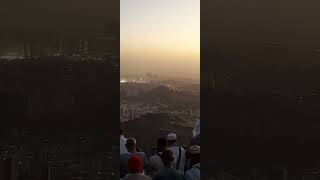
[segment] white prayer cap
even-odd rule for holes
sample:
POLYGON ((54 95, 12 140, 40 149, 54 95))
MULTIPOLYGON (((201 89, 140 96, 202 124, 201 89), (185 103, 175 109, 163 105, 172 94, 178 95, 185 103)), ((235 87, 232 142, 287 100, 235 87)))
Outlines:
POLYGON ((189 148, 190 154, 195 155, 200 154, 200 146, 196 145, 194 145, 189 148))
POLYGON ((170 140, 176 140, 177 138, 176 134, 172 133, 170 133, 169 135, 168 133, 167 139, 170 140))

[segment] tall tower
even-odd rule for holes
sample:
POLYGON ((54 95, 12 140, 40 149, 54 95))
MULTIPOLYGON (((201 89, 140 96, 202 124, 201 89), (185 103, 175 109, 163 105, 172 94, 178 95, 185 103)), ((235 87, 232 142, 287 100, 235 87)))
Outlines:
POLYGON ((50 179, 48 178, 50 174, 49 175, 49 171, 50 167, 48 162, 43 161, 43 162, 40 163, 41 167, 40 168, 40 175, 41 179, 46 180, 50 179))
POLYGON ((133 120, 134 118, 134 109, 132 109, 134 108, 130 109, 130 118, 128 119, 133 120))
POLYGON ((24 42, 23 48, 22 52, 24 57, 26 58, 30 58, 31 56, 31 43, 29 42, 24 42))
POLYGON ((24 49, 23 46, 21 47, 19 47, 17 56, 19 57, 23 57, 24 55, 24 51, 23 53, 24 49))
POLYGON ((84 57, 88 56, 89 52, 87 51, 89 51, 88 42, 89 41, 81 40, 80 41, 80 47, 79 51, 81 56, 84 57))
POLYGON ((31 57, 31 43, 28 43, 28 57, 31 57))
POLYGON ((23 55, 26 59, 27 57, 27 50, 28 52, 27 48, 27 44, 25 41, 23 45, 23 51, 22 49, 23 55))

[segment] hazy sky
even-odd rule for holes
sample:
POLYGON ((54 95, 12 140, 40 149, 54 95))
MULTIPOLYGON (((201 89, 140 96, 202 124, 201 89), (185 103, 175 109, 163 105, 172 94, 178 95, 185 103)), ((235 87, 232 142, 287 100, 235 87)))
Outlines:
POLYGON ((189 78, 199 79, 200 67, 200 0, 121 0, 120 7, 120 13, 121 61, 121 73, 125 74, 151 72, 157 73, 161 75, 174 76, 185 76, 189 78))

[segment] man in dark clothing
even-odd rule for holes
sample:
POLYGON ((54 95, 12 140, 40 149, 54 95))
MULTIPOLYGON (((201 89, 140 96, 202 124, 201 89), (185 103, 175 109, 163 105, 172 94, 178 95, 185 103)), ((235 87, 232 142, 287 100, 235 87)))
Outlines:
POLYGON ((147 174, 151 176, 152 177, 162 170, 164 166, 162 160, 162 153, 167 147, 167 139, 162 137, 157 140, 157 153, 149 158, 147 170, 146 169, 147 174))
POLYGON ((162 154, 162 158, 164 166, 164 167, 158 174, 154 176, 153 180, 184 180, 184 178, 183 174, 182 174, 172 167, 172 165, 174 161, 174 156, 172 152, 173 151, 168 150, 164 150, 162 154))
POLYGON ((196 145, 189 147, 190 161, 190 163, 192 167, 185 173, 185 180, 200 180, 200 146, 196 145))

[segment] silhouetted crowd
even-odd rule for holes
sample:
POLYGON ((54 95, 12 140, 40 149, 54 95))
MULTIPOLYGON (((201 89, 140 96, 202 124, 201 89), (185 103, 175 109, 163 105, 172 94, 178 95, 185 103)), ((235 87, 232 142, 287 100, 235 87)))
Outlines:
POLYGON ((152 156, 148 158, 145 152, 143 152, 138 148, 136 139, 131 137, 126 139, 123 134, 123 130, 120 129, 120 179, 123 180, 192 180, 200 180, 200 143, 199 139, 200 135, 199 133, 191 142, 189 148, 183 148, 177 144, 177 135, 173 133, 168 134, 166 137, 161 137, 157 139, 157 145, 156 152, 152 156))

